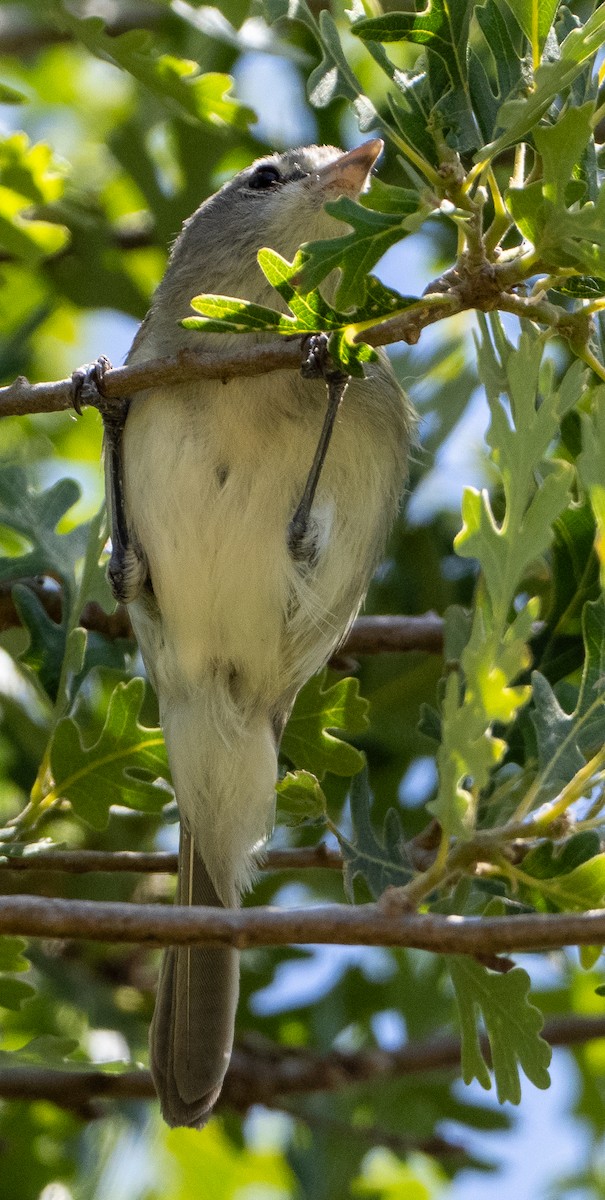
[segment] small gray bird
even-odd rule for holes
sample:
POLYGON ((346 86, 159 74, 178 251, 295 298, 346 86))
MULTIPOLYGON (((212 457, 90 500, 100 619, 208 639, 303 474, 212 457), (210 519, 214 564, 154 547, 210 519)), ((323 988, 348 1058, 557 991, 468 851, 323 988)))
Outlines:
MULTIPOLYGON (((327 452, 311 489, 307 487, 326 417, 326 384, 289 371, 223 382, 203 380, 159 387, 136 395, 126 408, 125 428, 105 451, 114 543, 110 575, 117 596, 128 604, 144 662, 157 695, 181 820, 177 901, 182 904, 236 906, 253 879, 256 855, 272 828, 279 740, 298 689, 328 660, 355 616, 382 553, 406 477, 412 409, 383 355, 366 369, 366 378, 352 380, 335 420, 327 452)), ((261 158, 230 181, 186 222, 128 359, 132 363, 191 347, 228 355, 243 346, 237 335, 199 335, 177 325, 200 292, 232 295, 276 307, 280 304, 257 264, 257 250, 267 245, 290 259, 303 241, 343 234, 343 225, 325 213, 324 203, 341 195, 359 196, 383 144, 375 139, 346 154, 331 146, 314 146, 261 158)), ((204 1126, 218 1097, 231 1054, 239 983, 238 951, 229 947, 179 948, 165 952, 150 1037, 152 1071, 165 1119, 172 1126, 204 1126)))

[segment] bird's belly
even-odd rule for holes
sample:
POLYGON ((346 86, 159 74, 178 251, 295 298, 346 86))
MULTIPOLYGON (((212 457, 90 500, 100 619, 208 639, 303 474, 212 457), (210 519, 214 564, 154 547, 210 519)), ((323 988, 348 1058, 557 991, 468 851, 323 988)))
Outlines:
MULTIPOLYGON (((340 568, 330 571, 330 558, 340 554, 334 512, 344 508, 347 529, 364 500, 358 471, 347 485, 348 472, 338 469, 344 451, 343 432, 336 430, 313 513, 320 545, 320 561, 315 571, 294 563, 287 547, 288 526, 301 495, 314 452, 323 414, 320 405, 311 406, 295 420, 283 405, 252 406, 244 386, 205 388, 203 400, 183 388, 183 395, 152 393, 130 411, 125 434, 125 485, 129 518, 148 560, 152 585, 162 618, 161 648, 155 648, 154 673, 168 685, 172 676, 180 689, 219 667, 233 670, 268 700, 281 694, 293 684, 292 640, 296 641, 298 626, 312 646, 299 648, 303 676, 320 666, 350 615, 352 601, 335 595, 347 590, 347 553, 340 568)), ((360 513, 360 537, 366 527, 360 513)))

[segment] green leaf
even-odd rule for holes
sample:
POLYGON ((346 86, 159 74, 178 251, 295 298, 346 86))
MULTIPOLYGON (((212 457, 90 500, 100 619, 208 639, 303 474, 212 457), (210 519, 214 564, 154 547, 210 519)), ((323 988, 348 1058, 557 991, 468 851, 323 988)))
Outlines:
MULTIPOLYGON (((346 197, 326 205, 326 212, 353 227, 353 231, 337 238, 304 243, 299 252, 300 269, 296 279, 297 286, 309 290, 316 287, 333 269, 340 269, 341 276, 335 296, 335 304, 345 309, 353 306, 360 310, 364 298, 368 273, 390 246, 403 240, 407 234, 415 231, 430 213, 430 206, 422 204, 418 197, 404 189, 394 189, 389 193, 392 201, 394 191, 398 192, 404 206, 397 212, 375 211, 346 197)), ((397 293, 391 293, 393 308, 400 302, 397 293)))
POLYGON ((63 248, 68 240, 68 231, 62 225, 36 218, 34 206, 50 204, 58 199, 63 189, 64 169, 60 168, 49 146, 44 143, 31 144, 26 134, 16 133, 0 139, 0 246, 11 255, 33 264, 63 248))
POLYGON ((571 872, 577 867, 598 855, 600 851, 600 839, 597 831, 583 831, 570 837, 562 845, 549 840, 543 841, 523 857, 523 872, 531 875, 537 879, 548 879, 571 872))
POLYGON ((154 37, 148 30, 134 29, 115 37, 106 34, 103 19, 96 17, 82 19, 76 16, 59 0, 47 0, 46 13, 59 28, 81 42, 94 55, 129 73, 179 117, 225 128, 245 129, 255 118, 255 113, 228 96, 233 80, 227 75, 216 73, 200 74, 197 62, 167 54, 159 55, 154 50, 154 37))
POLYGON ((446 0, 428 0, 425 10, 418 13, 397 12, 387 13, 375 18, 363 18, 353 23, 352 32, 366 42, 378 42, 382 43, 407 41, 423 47, 426 55, 427 73, 434 110, 438 111, 443 121, 453 135, 457 149, 461 151, 473 149, 481 142, 470 98, 468 75, 468 41, 470 21, 474 6, 470 4, 453 4, 446 0))
POLYGON ((465 54, 472 6, 468 4, 450 4, 445 0, 429 0, 425 8, 421 13, 405 12, 388 12, 373 18, 364 18, 354 23, 352 32, 364 41, 375 41, 383 43, 405 41, 424 46, 440 57, 453 83, 462 84, 466 79, 466 69, 465 54))
POLYGON ((276 785, 278 822, 294 826, 307 822, 315 822, 325 818, 327 810, 326 798, 316 776, 307 771, 301 770, 287 773, 276 785))
POLYGON ((6 976, 0 976, 0 1007, 18 1012, 24 1002, 32 997, 35 993, 35 989, 30 985, 20 980, 16 980, 6 976))
POLYGON ((560 421, 581 393, 581 365, 577 362, 564 377, 557 392, 552 385, 540 386, 542 343, 534 334, 524 333, 517 348, 507 343, 498 324, 494 325, 496 346, 485 335, 478 348, 480 372, 489 399, 491 418, 487 439, 502 482, 504 509, 501 519, 496 520, 488 493, 467 489, 462 504, 463 527, 454 542, 458 553, 477 558, 481 570, 470 634, 466 640, 465 625, 455 621, 456 644, 448 647, 448 658, 460 661, 460 672, 449 671, 444 690, 441 739, 438 752, 439 784, 438 794, 428 807, 449 836, 468 837, 474 829, 479 800, 508 747, 497 725, 509 725, 530 697, 530 688, 518 681, 531 665, 528 643, 538 611, 537 600, 528 601, 514 614, 514 603, 529 566, 551 543, 553 523, 567 505, 573 473, 569 464, 544 459, 558 433, 560 421), (500 395, 508 393, 510 412, 503 405, 500 395))
POLYGON ((504 974, 494 973, 472 959, 456 956, 448 959, 460 1020, 462 1040, 462 1076, 467 1085, 475 1078, 488 1091, 491 1085, 487 1063, 481 1048, 477 1019, 482 1016, 490 1046, 492 1066, 499 1103, 520 1104, 521 1094, 519 1067, 537 1088, 546 1089, 550 1084, 548 1069, 551 1057, 551 1047, 540 1036, 543 1020, 542 1014, 528 999, 531 980, 524 970, 515 968, 504 974))
POLYGON ((373 176, 369 190, 361 195, 360 204, 363 208, 375 212, 397 215, 402 221, 419 211, 420 200, 416 191, 391 184, 385 182, 377 176, 373 176))
POLYGON ((40 600, 29 587, 17 584, 13 589, 13 599, 20 621, 29 634, 29 644, 20 656, 22 662, 36 674, 43 689, 52 700, 56 697, 65 651, 65 623, 58 624, 50 618, 40 600))
POLYGON ((580 107, 570 107, 553 125, 536 129, 534 135, 535 142, 542 159, 542 189, 545 200, 555 207, 565 209, 565 194, 575 166, 579 164, 592 134, 592 118, 595 106, 591 100, 580 107))
POLYGON ((0 523, 16 531, 31 548, 13 557, 0 557, 0 579, 10 581, 38 575, 50 575, 59 579, 68 594, 75 588, 75 565, 84 554, 88 538, 88 527, 82 525, 65 533, 57 533, 57 525, 79 498, 81 490, 73 480, 62 479, 46 491, 36 492, 29 485, 27 474, 21 467, 5 466, 0 472, 0 523))
POLYGON ((502 610, 509 607, 517 587, 530 563, 546 550, 552 539, 552 525, 566 506, 572 481, 572 471, 568 464, 559 461, 551 463, 537 487, 536 472, 558 430, 561 418, 580 396, 582 387, 582 363, 575 362, 557 390, 548 387, 543 393, 539 385, 542 345, 535 336, 523 333, 518 349, 505 351, 504 376, 496 374, 489 360, 490 351, 485 340, 479 347, 480 372, 486 383, 491 416, 488 438, 502 481, 506 504, 506 518, 497 523, 487 493, 466 488, 462 504, 463 526, 455 541, 456 553, 479 559, 492 603, 502 610), (513 420, 512 425, 500 400, 500 392, 506 389, 509 393, 513 420))
POLYGON ((321 61, 307 79, 307 94, 312 105, 317 108, 325 108, 335 99, 340 97, 350 101, 355 109, 361 131, 367 131, 378 122, 378 115, 373 103, 364 93, 343 49, 336 24, 327 9, 320 10, 319 23, 305 0, 265 0, 264 6, 270 23, 286 19, 302 23, 315 39, 321 56, 321 61))
POLYGON ((357 309, 344 313, 333 308, 316 289, 308 290, 298 284, 303 263, 300 250, 291 264, 272 250, 264 248, 258 252, 258 261, 267 279, 288 305, 292 315, 285 315, 278 311, 234 298, 211 295, 199 295, 191 301, 192 307, 203 316, 185 318, 180 323, 184 328, 206 333, 229 332, 270 331, 287 336, 297 333, 325 332, 330 334, 328 349, 332 358, 347 374, 363 376, 362 363, 376 359, 376 353, 369 345, 354 340, 361 329, 392 317, 416 302, 414 298, 404 297, 386 287, 372 275, 367 279, 365 300, 357 309))
POLYGON ((180 323, 184 328, 204 331, 208 333, 219 332, 233 332, 240 333, 258 330, 279 332, 283 316, 275 310, 254 303, 220 295, 202 294, 191 299, 191 307, 203 315, 203 322, 196 318, 184 318, 180 323))
MULTIPOLYGON (((583 970, 588 971, 594 967, 604 951, 602 946, 582 946, 578 948, 579 950, 579 959, 583 970)), ((599 994, 599 988, 595 988, 595 994, 599 994)))
POLYGON ((77 815, 93 828, 102 829, 107 825, 111 805, 119 805, 150 813, 159 813, 170 797, 164 787, 157 786, 157 780, 169 780, 169 772, 162 730, 140 726, 138 718, 144 695, 145 686, 142 679, 136 678, 127 683, 119 683, 112 693, 103 727, 95 741, 84 746, 76 721, 70 717, 63 718, 56 727, 50 747, 51 786, 44 799, 44 805, 58 797, 69 800, 77 815))
POLYGON ((595 540, 595 548, 599 559, 601 586, 605 589, 605 387, 600 387, 594 391, 590 413, 581 413, 582 429, 582 451, 577 460, 577 468, 580 479, 589 496, 597 528, 597 536, 595 540))
POLYGON ((23 954, 26 943, 22 938, 17 937, 3 936, 0 940, 0 1007, 16 1011, 20 1009, 25 1000, 35 994, 35 990, 30 984, 12 978, 3 972, 16 973, 26 971, 30 968, 30 964, 23 954))
POLYGON ((20 972, 28 970, 30 966, 29 962, 24 956, 22 952, 25 948, 27 944, 25 940, 19 937, 5 936, 0 937, 0 971, 7 972, 20 972))
POLYGON ((282 751, 295 767, 313 773, 320 781, 327 771, 342 776, 351 776, 362 770, 365 760, 361 752, 333 734, 332 730, 340 730, 350 734, 360 734, 366 730, 368 723, 368 702, 359 695, 358 679, 346 678, 325 689, 326 674, 325 670, 308 682, 298 695, 282 739, 282 751))
POLYGON ((534 52, 534 57, 539 59, 553 22, 559 5, 559 0, 505 0, 531 45, 534 52))
MULTIPOLYGON (((571 871, 546 878, 541 875, 536 882, 536 892, 548 900, 553 908, 567 912, 584 911, 605 907, 605 854, 597 854, 571 871)), ((523 862, 523 875, 531 875, 535 873, 523 862)))
POLYGON ((106 538, 104 508, 91 521, 59 534, 58 527, 81 494, 74 480, 63 479, 47 491, 37 492, 29 486, 27 473, 19 467, 7 466, 0 469, 0 524, 19 535, 18 553, 0 558, 0 578, 8 582, 42 576, 54 578, 61 586, 61 620, 57 623, 49 617, 37 596, 28 586, 18 584, 14 590, 15 606, 30 638, 29 645, 22 654, 22 661, 36 673, 38 681, 53 701, 57 698, 60 679, 67 686, 81 670, 87 649, 87 666, 92 667, 96 659, 103 658, 101 637, 88 641, 85 630, 76 628, 84 605, 90 598, 107 601, 108 589, 103 579, 105 564, 100 562, 102 547, 106 538))
MULTIPOLYGON (((71 1038, 43 1034, 32 1039, 16 1051, 0 1051, 0 1059, 5 1066, 14 1067, 16 1062, 20 1064, 37 1065, 59 1064, 65 1062, 78 1048, 78 1042, 71 1038)), ((73 1069, 79 1066, 87 1071, 91 1065, 87 1062, 76 1063, 71 1060, 70 1065, 73 1069)))
POLYGON ((576 707, 572 713, 565 713, 548 682, 538 671, 532 675, 534 706, 531 717, 536 733, 538 749, 538 774, 536 782, 536 803, 547 801, 557 795, 566 784, 570 782, 585 763, 605 741, 605 707, 603 702, 605 683, 605 598, 585 604, 582 616, 582 629, 585 648, 585 662, 576 707))
POLYGON ((27 96, 22 92, 4 83, 0 82, 0 103, 7 104, 21 104, 27 102, 27 96))
POLYGON ((476 809, 476 794, 487 784, 492 770, 500 760, 505 748, 505 743, 491 734, 492 718, 476 703, 464 703, 461 696, 459 675, 452 673, 447 680, 442 709, 442 737, 437 756, 439 784, 437 797, 426 808, 439 821, 446 834, 463 838, 472 835, 476 809), (467 785, 472 781, 473 789, 467 785))
POLYGON ((534 140, 542 161, 542 179, 523 189, 515 188, 509 190, 506 195, 509 210, 525 236, 533 243, 546 268, 556 272, 563 267, 575 267, 580 272, 597 277, 605 271, 605 232, 603 228, 605 205, 600 192, 596 201, 579 206, 577 191, 583 196, 585 187, 581 182, 586 151, 592 140, 592 126, 595 106, 593 100, 579 107, 569 107, 553 126, 535 129, 534 140))
POLYGON ((350 901, 354 903, 354 881, 359 876, 364 879, 372 896, 377 900, 388 886, 401 886, 408 883, 414 873, 406 852, 399 814, 393 807, 388 810, 381 835, 377 837, 372 824, 371 815, 372 798, 369 788, 367 769, 357 775, 352 782, 349 794, 353 835, 351 840, 337 830, 338 841, 343 855, 345 891, 350 901))
POLYGON ((597 8, 583 26, 571 30, 561 45, 559 58, 542 64, 535 73, 534 87, 525 97, 506 101, 499 112, 499 122, 505 131, 477 153, 476 160, 482 164, 486 164, 508 147, 522 141, 525 136, 536 129, 540 120, 547 112, 554 100, 570 86, 588 63, 600 50, 605 36, 605 15, 601 8, 597 8))
MULTIPOLYGON (((485 4, 475 7, 476 19, 491 57, 496 78, 500 102, 504 101, 510 94, 518 88, 524 77, 525 66, 514 23, 506 18, 496 0, 488 0, 485 4)), ((482 120, 482 114, 477 112, 478 119, 482 120)))
POLYGON ((324 9, 320 11, 319 26, 319 44, 323 59, 309 77, 307 85, 307 93, 312 106, 325 109, 336 97, 341 97, 350 101, 356 113, 360 130, 365 133, 380 123, 377 111, 372 101, 365 93, 350 64, 349 58, 343 50, 337 26, 329 11, 324 9))

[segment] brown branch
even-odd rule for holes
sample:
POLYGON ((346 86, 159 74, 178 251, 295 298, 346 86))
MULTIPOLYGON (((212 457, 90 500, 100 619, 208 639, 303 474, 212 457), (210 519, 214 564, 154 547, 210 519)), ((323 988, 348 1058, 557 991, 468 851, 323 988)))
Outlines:
MULTIPOLYGON (((74 41, 71 34, 52 26, 33 21, 26 13, 10 11, 0 14, 0 57, 15 56, 21 58, 34 54, 49 45, 74 41)), ((123 13, 113 11, 109 14, 105 23, 105 31, 113 36, 141 27, 150 28, 158 24, 163 15, 151 3, 135 3, 131 2, 123 13)), ((39 10, 40 15, 44 16, 44 6, 40 5, 39 10)))
POLYGON ((359 617, 355 621, 347 638, 339 652, 349 654, 373 654, 388 652, 426 651, 430 653, 440 654, 443 650, 443 620, 435 613, 430 611, 420 616, 376 615, 359 617))
MULTIPOLYGON (((108 370, 103 377, 104 394, 110 399, 120 399, 147 388, 205 378, 220 379, 227 383, 232 378, 300 368, 303 338, 295 335, 276 341, 249 344, 233 354, 186 350, 177 355, 108 370)), ((417 342, 423 329, 434 322, 463 311, 475 309, 486 311, 516 303, 518 298, 502 288, 511 286, 511 266, 500 268, 491 264, 486 272, 463 271, 458 267, 430 285, 436 289, 395 317, 359 334, 359 338, 376 347, 403 341, 410 344, 417 342)), ((72 380, 32 384, 22 376, 0 390, 0 416, 66 410, 72 406, 72 380)), ((527 317, 533 313, 532 301, 527 301, 527 317)), ((540 320, 542 309, 535 308, 535 319, 540 320)))
MULTIPOLYGON (((11 844, 10 853, 0 858, 0 870, 83 873, 100 872, 177 873, 177 854, 169 852, 102 851, 92 850, 48 850, 28 852, 24 846, 25 853, 15 853, 15 847, 11 844)), ((265 853, 261 866, 264 871, 294 870, 311 868, 316 869, 342 870, 342 858, 339 852, 320 844, 316 846, 297 848, 271 849, 265 853)))
MULTIPOLYGON (((103 380, 104 394, 110 399, 119 399, 148 388, 205 378, 218 379, 227 382, 234 377, 258 375, 280 370, 301 368, 301 338, 252 345, 229 356, 220 353, 184 351, 177 355, 154 359, 123 367, 115 367, 107 371, 103 380)), ((71 378, 49 383, 31 383, 22 375, 11 384, 0 388, 0 416, 22 415, 35 413, 67 410, 73 407, 73 391, 71 378)))
MULTIPOLYGON (((338 652, 339 661, 346 655, 417 651, 441 653, 443 649, 443 620, 433 612, 417 616, 384 615, 359 617, 354 623, 347 638, 338 652)), ((113 613, 107 614, 97 602, 89 602, 81 613, 80 624, 87 630, 100 633, 109 639, 134 637, 126 607, 118 606, 113 613)), ((54 581, 41 578, 25 578, 17 581, 33 591, 49 616, 58 623, 61 619, 62 605, 60 590, 54 581)), ((0 583, 0 632, 20 624, 13 596, 14 581, 0 583)))
MULTIPOLYGON (((341 1090, 357 1084, 439 1070, 458 1069, 460 1061, 460 1040, 453 1035, 405 1044, 400 1050, 387 1052, 377 1048, 349 1053, 334 1051, 322 1056, 309 1051, 286 1048, 261 1039, 251 1038, 235 1047, 223 1090, 222 1103, 241 1111, 259 1103, 279 1108, 278 1098, 292 1095, 341 1090)), ((110 1073, 98 1069, 76 1070, 66 1064, 65 1068, 22 1066, 0 1067, 0 1098, 25 1100, 46 1099, 65 1107, 80 1109, 96 1098, 119 1100, 155 1100, 155 1090, 149 1070, 141 1070, 110 1073)), ((592 1039, 605 1038, 605 1016, 586 1017, 573 1015, 552 1018, 543 1025, 542 1036, 553 1046, 581 1045, 592 1039)), ((484 1034, 482 1038, 482 1051, 489 1053, 489 1044, 484 1034)))
POLYGON ((376 904, 353 906, 335 904, 296 909, 262 907, 234 910, 76 900, 20 895, 0 899, 0 933, 49 938, 85 938, 95 941, 140 943, 155 946, 207 944, 228 944, 242 950, 252 946, 318 943, 400 946, 442 953, 471 955, 543 950, 570 945, 597 945, 605 943, 605 909, 581 913, 529 914, 497 918, 424 915, 384 911, 376 904))

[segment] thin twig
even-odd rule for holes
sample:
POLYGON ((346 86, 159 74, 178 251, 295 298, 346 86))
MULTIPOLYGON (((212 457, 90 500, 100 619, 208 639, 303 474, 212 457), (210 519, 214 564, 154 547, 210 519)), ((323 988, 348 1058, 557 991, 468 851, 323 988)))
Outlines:
MULTIPOLYGON (((30 850, 24 845, 24 853, 19 852, 20 848, 11 843, 10 853, 0 858, 0 871, 6 870, 51 872, 56 871, 77 874, 92 872, 177 873, 178 854, 164 851, 154 852, 79 850, 30 850)), ((342 870, 342 858, 339 852, 321 844, 317 846, 268 850, 263 857, 262 869, 266 871, 316 869, 342 870)))

